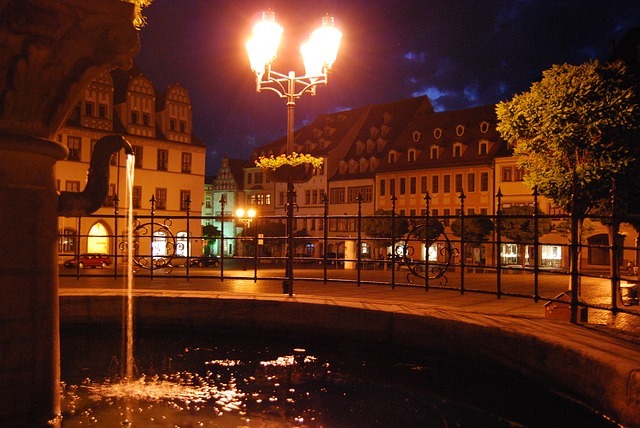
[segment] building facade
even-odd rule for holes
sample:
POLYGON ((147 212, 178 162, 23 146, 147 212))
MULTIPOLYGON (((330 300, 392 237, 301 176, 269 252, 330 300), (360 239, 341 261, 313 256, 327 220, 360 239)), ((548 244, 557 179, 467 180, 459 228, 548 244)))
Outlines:
MULTIPOLYGON (((202 254, 203 247, 200 221, 187 219, 190 213, 200 214, 203 198, 206 148, 193 134, 191 105, 188 93, 181 85, 172 85, 164 92, 157 91, 147 77, 135 67, 127 72, 118 70, 104 73, 89 85, 57 137, 59 142, 69 148, 68 158, 56 164, 57 190, 76 192, 83 190, 94 146, 97 140, 111 134, 122 134, 132 146, 135 152, 134 181, 131 191, 134 216, 148 216, 152 213, 159 218, 173 218, 171 226, 155 231, 149 248, 137 248, 142 253, 160 257, 173 254, 181 256, 202 254)), ((103 253, 113 255, 120 254, 124 232, 130 227, 122 220, 114 220, 114 213, 124 214, 127 190, 126 179, 126 155, 122 151, 111 158, 109 194, 102 207, 92 216, 81 219, 59 217, 59 252, 61 260, 79 253, 103 253)))

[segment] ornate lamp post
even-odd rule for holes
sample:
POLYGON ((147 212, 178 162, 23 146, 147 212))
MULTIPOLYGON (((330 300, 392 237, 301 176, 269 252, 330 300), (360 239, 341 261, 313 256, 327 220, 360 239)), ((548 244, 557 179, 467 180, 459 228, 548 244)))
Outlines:
MULTIPOLYGON (((246 44, 251 67, 256 77, 256 91, 269 90, 275 92, 281 98, 286 99, 287 111, 287 123, 286 156, 292 155, 294 146, 294 112, 296 100, 302 97, 307 92, 315 95, 317 86, 327 84, 331 68, 336 59, 342 34, 334 25, 333 17, 327 16, 323 17, 321 27, 312 32, 307 43, 303 44, 300 49, 305 67, 305 75, 298 78, 293 70, 285 75, 271 70, 271 64, 275 60, 283 29, 275 20, 275 14, 271 11, 262 13, 262 19, 253 26, 253 35, 246 44)), ((286 206, 287 218, 287 254, 286 273, 287 279, 283 284, 283 292, 293 296, 293 214, 295 199, 294 178, 290 176, 287 180, 287 202, 286 206)))

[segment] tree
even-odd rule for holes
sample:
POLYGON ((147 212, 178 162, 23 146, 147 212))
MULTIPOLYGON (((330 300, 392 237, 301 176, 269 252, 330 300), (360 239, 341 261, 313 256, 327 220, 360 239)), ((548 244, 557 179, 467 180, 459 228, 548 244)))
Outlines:
POLYGON ((640 122, 640 107, 638 103, 638 89, 622 63, 602 65, 595 61, 576 66, 566 64, 556 65, 544 72, 542 80, 533 84, 530 91, 516 96, 510 101, 497 104, 498 130, 504 139, 515 147, 514 154, 518 160, 518 166, 526 170, 525 184, 550 199, 558 206, 577 215, 584 215, 594 208, 610 209, 612 183, 620 182, 639 161, 638 134, 640 122))
MULTIPOLYGON (((362 223, 362 230, 364 234, 372 238, 376 238, 376 248, 392 246, 392 234, 393 229, 392 225, 391 210, 378 209, 374 213, 373 217, 364 217, 362 223)), ((403 237, 408 231, 408 221, 404 218, 395 218, 395 230, 393 233, 393 237, 395 237, 396 241, 403 237)))
POLYGON ((494 229, 493 221, 487 216, 470 216, 464 218, 464 236, 462 236, 461 225, 460 219, 455 219, 451 224, 452 233, 458 237, 462 237, 462 240, 471 243, 480 243, 488 241, 488 236, 494 229))
MULTIPOLYGON (((503 209, 501 213, 500 224, 500 230, 501 234, 518 244, 518 254, 524 268, 525 265, 525 254, 526 244, 533 243, 536 237, 535 228, 534 207, 529 205, 513 206, 503 209)), ((537 228, 537 239, 550 232, 552 228, 552 224, 551 219, 540 217, 542 213, 538 208, 537 213, 538 230, 537 228)))
POLYGON ((211 250, 211 246, 215 243, 217 239, 221 237, 221 233, 219 229, 215 226, 211 225, 203 225, 202 228, 202 238, 205 242, 205 254, 210 254, 211 250))

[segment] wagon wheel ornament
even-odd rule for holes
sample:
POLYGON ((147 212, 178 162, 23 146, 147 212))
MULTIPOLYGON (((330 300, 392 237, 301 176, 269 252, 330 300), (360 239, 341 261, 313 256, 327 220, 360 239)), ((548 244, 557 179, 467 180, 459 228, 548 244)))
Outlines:
MULTIPOLYGON (((133 234, 135 238, 133 244, 133 248, 130 254, 133 254, 134 272, 138 272, 140 269, 151 270, 157 270, 164 269, 165 273, 169 273, 173 270, 172 260, 176 255, 176 251, 184 248, 184 243, 177 244, 176 238, 171 230, 172 221, 166 218, 163 223, 151 222, 141 223, 139 219, 135 219, 134 222, 133 234), (155 251, 154 244, 157 237, 163 237, 166 255, 158 256, 154 256, 155 251), (149 249, 147 253, 139 251, 142 248, 149 249)), ((120 243, 119 247, 123 254, 129 254, 127 242, 124 241, 120 243)))
POLYGON ((433 280, 439 280, 440 284, 444 286, 448 281, 446 274, 448 269, 454 261, 458 251, 453 245, 446 234, 444 225, 438 220, 434 218, 429 218, 428 228, 425 221, 411 221, 409 231, 403 245, 399 247, 401 250, 401 263, 408 267, 407 281, 412 282, 417 278, 433 280), (415 260, 413 256, 416 248, 422 248, 422 244, 426 246, 427 250, 426 260, 415 260), (435 246, 437 252, 437 256, 436 260, 429 260, 429 248, 435 246))

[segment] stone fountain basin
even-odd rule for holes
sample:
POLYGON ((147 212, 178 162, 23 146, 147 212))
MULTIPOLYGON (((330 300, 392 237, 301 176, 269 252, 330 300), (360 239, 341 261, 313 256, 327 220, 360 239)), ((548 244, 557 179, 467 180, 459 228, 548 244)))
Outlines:
MULTIPOLYGON (((604 414, 623 425, 640 426, 640 344, 613 336, 605 331, 548 319, 485 314, 459 310, 419 307, 403 304, 349 298, 308 296, 291 297, 276 294, 210 293, 197 294, 192 295, 158 296, 151 293, 139 295, 134 299, 135 328, 152 328, 173 327, 200 329, 227 327, 261 329, 276 329, 282 332, 347 339, 351 337, 424 353, 435 352, 460 355, 513 371, 553 391, 566 395, 604 414)), ((95 295, 78 292, 60 297, 61 325, 96 323, 120 325, 122 319, 123 297, 116 293, 95 295)))

